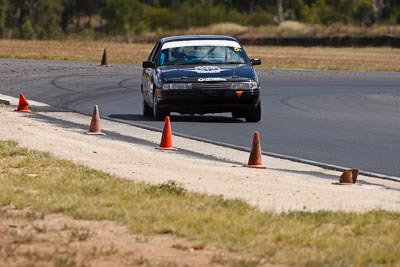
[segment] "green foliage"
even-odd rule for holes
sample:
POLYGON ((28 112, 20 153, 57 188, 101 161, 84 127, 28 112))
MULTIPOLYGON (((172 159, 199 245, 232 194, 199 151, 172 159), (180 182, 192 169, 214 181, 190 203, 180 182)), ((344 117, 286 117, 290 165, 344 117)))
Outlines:
POLYGON ((26 18, 21 26, 20 31, 20 38, 25 39, 29 39, 27 40, 33 39, 37 36, 36 35, 33 27, 31 22, 29 18, 26 18))
POLYGON ((213 21, 218 23, 218 8, 213 8, 212 12, 208 7, 203 7, 202 5, 196 4, 194 6, 184 5, 181 8, 180 14, 187 14, 184 19, 186 25, 190 27, 191 26, 205 26, 211 24, 214 19, 213 18, 213 17, 217 17, 217 21, 213 21))
POLYGON ((135 34, 138 35, 149 30, 149 26, 146 22, 142 20, 143 21, 141 21, 135 26, 134 31, 135 34))
POLYGON ((145 13, 146 15, 143 21, 148 25, 149 29, 153 31, 160 31, 164 30, 180 28, 182 26, 182 22, 179 19, 179 15, 172 10, 164 8, 149 8, 145 13))
POLYGON ((254 12, 246 16, 246 23, 247 25, 258 26, 266 25, 274 23, 273 22, 273 14, 267 12, 263 12, 259 11, 258 12, 254 12))
POLYGON ((60 22, 61 14, 63 10, 63 7, 60 0, 54 0, 50 1, 38 1, 34 8, 34 15, 35 29, 39 38, 44 39, 56 39, 61 38, 63 34, 60 26, 60 22))
POLYGON ((396 1, 392 1, 392 2, 389 6, 386 14, 388 17, 388 23, 393 24, 400 24, 400 0, 394 0, 396 1))
POLYGON ((106 0, 106 5, 102 12, 102 18, 106 19, 106 23, 105 28, 107 32, 115 34, 127 34, 133 32, 137 23, 140 21, 140 17, 143 13, 143 5, 137 0, 106 0))
POLYGON ((94 38, 94 30, 91 28, 87 28, 82 31, 80 35, 82 39, 87 40, 93 40, 94 38))
POLYGON ((6 25, 7 19, 9 12, 10 6, 8 0, 0 0, 0 37, 2 37, 3 36, 6 29, 6 25))
POLYGON ((371 1, 367 0, 360 0, 355 4, 353 9, 351 13, 350 14, 354 22, 358 24, 371 24, 372 20, 372 8, 371 1))
MULTIPOLYGON (((34 29, 35 37, 46 39, 62 38, 64 34, 74 33, 86 35, 93 32, 92 39, 97 32, 104 32, 114 35, 121 35, 140 34, 147 31, 154 31, 160 34, 166 31, 196 27, 225 22, 232 22, 236 24, 258 26, 279 23, 277 1, 268 1, 252 0, 248 1, 230 0, 203 0, 199 1, 187 0, 76 0, 0 0, 0 37, 11 31, 14 37, 29 38, 33 35, 25 33, 29 27, 29 20, 34 29)), ((388 0, 382 1, 372 0, 282 0, 282 11, 283 19, 315 24, 328 24, 338 23, 368 26, 378 23, 384 23, 395 24, 400 23, 400 0, 388 0), (374 8, 374 1, 380 5, 374 8)))
POLYGON ((373 14, 372 4, 370 0, 343 0, 339 1, 331 0, 317 0, 309 6, 305 6, 302 13, 304 17, 306 22, 318 24, 331 24, 339 22, 343 23, 361 25, 368 25, 372 24, 373 20, 372 16, 373 14))
POLYGON ((177 196, 186 194, 186 190, 182 185, 175 181, 171 180, 168 181, 159 185, 154 186, 150 186, 146 191, 148 193, 156 195, 165 194, 172 194, 177 196))

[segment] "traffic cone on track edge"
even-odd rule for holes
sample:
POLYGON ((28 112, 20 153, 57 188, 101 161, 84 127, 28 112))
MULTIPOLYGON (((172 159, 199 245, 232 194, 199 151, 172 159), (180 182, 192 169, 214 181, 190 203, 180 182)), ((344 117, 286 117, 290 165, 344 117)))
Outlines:
POLYGON ((176 151, 177 149, 173 147, 172 138, 172 134, 170 122, 170 117, 166 115, 165 120, 164 127, 163 131, 162 136, 160 147, 155 148, 161 150, 171 150, 176 151))
POLYGON ((104 66, 107 67, 108 65, 107 55, 106 48, 105 48, 103 52, 102 58, 100 66, 104 66))
POLYGON ((88 132, 86 132, 86 134, 93 135, 105 135, 105 134, 101 132, 100 121, 100 117, 99 112, 98 105, 95 105, 93 110, 91 122, 88 132))
POLYGON ((262 163, 261 150, 260 140, 259 138, 259 134, 256 130, 254 133, 252 146, 249 158, 248 164, 244 165, 244 167, 266 169, 266 165, 265 167, 262 163))
POLYGON ((29 104, 24 95, 21 91, 20 93, 19 102, 17 109, 14 111, 23 112, 29 113, 32 111, 28 109, 29 104))
POLYGON ((342 185, 355 184, 357 180, 357 177, 359 173, 359 169, 351 169, 344 171, 342 175, 340 177, 339 182, 338 184, 342 185))

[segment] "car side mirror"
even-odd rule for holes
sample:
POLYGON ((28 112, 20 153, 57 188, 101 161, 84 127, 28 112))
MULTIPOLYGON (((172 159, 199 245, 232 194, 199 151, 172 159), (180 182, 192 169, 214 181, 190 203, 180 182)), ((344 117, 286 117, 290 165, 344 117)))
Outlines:
POLYGON ((155 68, 155 66, 154 62, 150 61, 143 61, 142 66, 144 68, 155 68))
POLYGON ((261 59, 256 59, 258 58, 254 59, 251 59, 250 62, 252 65, 261 65, 261 59))

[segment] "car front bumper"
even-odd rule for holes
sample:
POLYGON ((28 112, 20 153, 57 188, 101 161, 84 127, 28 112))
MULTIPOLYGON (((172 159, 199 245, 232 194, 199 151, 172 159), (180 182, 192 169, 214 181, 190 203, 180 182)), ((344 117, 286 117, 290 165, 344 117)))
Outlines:
POLYGON ((256 107, 259 102, 260 94, 260 89, 246 90, 241 91, 230 89, 203 89, 201 90, 189 89, 183 90, 156 90, 158 102, 158 107, 173 112, 192 114, 218 113, 247 110, 256 107))

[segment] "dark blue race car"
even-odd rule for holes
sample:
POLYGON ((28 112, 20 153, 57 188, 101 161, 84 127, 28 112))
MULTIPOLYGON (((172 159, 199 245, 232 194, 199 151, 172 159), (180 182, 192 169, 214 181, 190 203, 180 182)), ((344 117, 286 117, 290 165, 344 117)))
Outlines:
POLYGON ((238 41, 234 38, 226 36, 202 35, 194 35, 192 36, 177 36, 163 38, 156 43, 147 60, 143 62, 143 69, 141 87, 143 102, 143 116, 149 116, 153 115, 155 119, 161 120, 171 112, 177 112, 183 114, 197 114, 231 112, 234 118, 245 118, 247 122, 259 122, 261 118, 260 86, 259 79, 253 67, 262 63, 260 59, 249 59, 245 51, 238 41))

